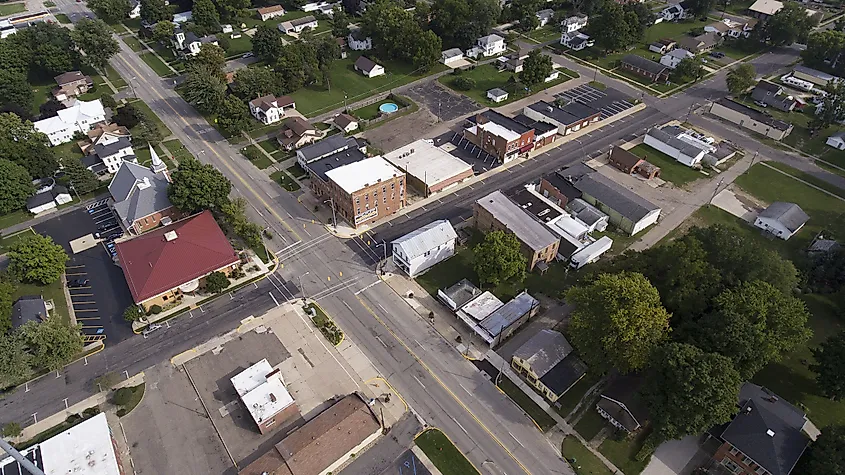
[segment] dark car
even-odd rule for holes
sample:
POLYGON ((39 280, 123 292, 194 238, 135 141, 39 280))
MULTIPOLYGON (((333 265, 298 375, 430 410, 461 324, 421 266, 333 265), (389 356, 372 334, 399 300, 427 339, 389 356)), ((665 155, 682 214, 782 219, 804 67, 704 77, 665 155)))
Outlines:
POLYGON ((75 279, 68 281, 68 285, 67 283, 68 288, 71 288, 84 287, 89 285, 89 279, 75 279))
POLYGON ((725 53, 717 51, 712 51, 714 52, 710 52, 709 55, 715 58, 719 58, 720 59, 725 57, 725 53))

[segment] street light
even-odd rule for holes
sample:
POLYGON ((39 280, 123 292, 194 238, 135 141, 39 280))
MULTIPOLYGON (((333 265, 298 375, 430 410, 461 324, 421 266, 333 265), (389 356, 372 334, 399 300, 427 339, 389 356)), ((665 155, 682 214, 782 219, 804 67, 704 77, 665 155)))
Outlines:
POLYGON ((377 263, 377 271, 382 262, 386 263, 387 257, 387 252, 386 241, 384 240, 380 243, 376 243, 375 247, 377 248, 381 246, 382 248, 383 246, 383 260, 377 263))
POLYGON ((324 200, 323 203, 329 203, 331 204, 332 214, 333 228, 334 226, 335 232, 337 230, 335 205, 332 197, 327 200, 324 200))
POLYGON ((310 271, 306 271, 305 273, 299 276, 300 289, 302 293, 303 297, 303 302, 304 304, 307 299, 304 287, 302 282, 302 278, 310 274, 310 271))

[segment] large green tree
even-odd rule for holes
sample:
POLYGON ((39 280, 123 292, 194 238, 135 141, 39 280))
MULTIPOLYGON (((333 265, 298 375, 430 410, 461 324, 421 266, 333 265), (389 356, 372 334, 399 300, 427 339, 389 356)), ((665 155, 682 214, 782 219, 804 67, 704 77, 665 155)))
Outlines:
POLYGON ((29 71, 32 60, 33 54, 28 36, 15 34, 0 40, 0 70, 11 71, 26 75, 29 71))
POLYGON ((93 19, 83 18, 75 24, 71 34, 74 41, 77 47, 83 54, 84 61, 89 65, 102 71, 111 57, 119 51, 119 46, 117 42, 113 37, 111 28, 99 19, 93 19))
MULTIPOLYGON (((457 47, 464 49, 471 47, 477 38, 489 34, 501 15, 501 3, 497 0, 435 0, 431 7, 431 20, 429 26, 443 41, 448 47, 457 47)), ((366 8, 368 15, 370 7, 366 8)))
POLYGON ((704 73, 703 65, 701 59, 697 57, 689 57, 681 60, 672 73, 672 77, 675 82, 682 83, 695 80, 696 82, 704 73))
POLYGON ((491 231, 485 235, 484 240, 473 248, 473 259, 474 269, 483 285, 497 285, 502 282, 513 280, 521 281, 524 277, 526 266, 526 259, 521 250, 520 243, 514 234, 503 231, 491 231))
POLYGON ((736 412, 741 378, 728 358, 714 353, 707 353, 691 344, 670 343, 657 349, 653 354, 641 396, 649 409, 651 420, 660 439, 664 440, 679 439, 687 435, 699 434, 713 426, 729 421, 736 412))
POLYGON ((819 21, 807 15, 806 8, 803 4, 795 2, 785 2, 782 8, 761 25, 761 38, 774 46, 787 46, 797 41, 801 41, 806 40, 810 31, 819 21))
POLYGON ((811 475, 840 475, 845 473, 845 425, 828 425, 823 429, 815 442, 811 444, 800 460, 793 473, 811 475))
POLYGON ((845 331, 838 332, 838 334, 831 336, 817 348, 812 350, 815 361, 809 368, 816 373, 816 382, 823 395, 833 400, 839 400, 845 398, 845 331))
POLYGON ((18 240, 11 245, 7 254, 9 261, 8 271, 10 275, 23 282, 41 285, 47 285, 57 281, 65 271, 65 267, 68 257, 63 247, 55 243, 51 237, 34 234, 18 240))
POLYGON ((70 30, 54 23, 41 22, 22 30, 16 36, 21 35, 29 44, 28 48, 31 53, 31 60, 32 72, 46 76, 54 76, 71 70, 78 69, 80 58, 76 45, 71 36, 70 30))
POLYGON ((245 15, 247 11, 252 5, 251 0, 215 0, 222 16, 227 19, 234 20, 245 15))
POLYGON ((232 85, 233 93, 237 96, 244 100, 251 100, 264 95, 271 94, 277 95, 282 93, 279 79, 274 71, 266 67, 252 67, 238 70, 235 74, 234 81, 232 85))
POLYGON ((216 294, 221 292, 230 286, 230 282, 227 276, 222 272, 213 272, 205 277, 205 290, 209 293, 216 294))
POLYGON ((587 31, 595 41, 596 46, 607 52, 618 51, 628 46, 637 39, 636 35, 639 30, 639 18, 632 12, 626 12, 621 4, 613 2, 605 2, 596 16, 592 17, 587 27, 587 31))
POLYGON ((32 179, 26 168, 18 164, 5 159, 0 159, 0 213, 5 214, 15 210, 21 209, 26 205, 26 200, 35 192, 35 188, 32 183, 32 179))
POLYGON ((801 52, 801 56, 805 64, 811 67, 819 69, 826 69, 830 68, 836 70, 838 65, 839 59, 845 47, 845 32, 839 30, 833 29, 816 31, 809 35, 807 43, 807 48, 801 52))
MULTIPOLYGON (((10 280, 5 273, 0 274, 0 335, 6 334, 12 326, 11 316, 14 299, 15 286, 10 280)), ((2 379, 3 370, 0 368, 0 379, 2 379)), ((0 350, 0 358, 2 358, 2 350, 0 350)), ((0 387, 4 387, 1 383, 0 387)))
POLYGON ((685 5, 685 9, 687 9, 696 17, 701 18, 705 18, 709 13, 716 6, 717 0, 688 0, 685 5))
POLYGON ((839 83, 828 84, 824 89, 826 93, 822 100, 822 103, 817 106, 816 112, 808 125, 811 130, 816 131, 825 129, 838 122, 845 120, 845 84, 839 83))
POLYGON ((429 30, 424 31, 415 29, 415 31, 421 31, 417 39, 411 60, 412 64, 421 71, 428 71, 439 61, 442 49, 442 41, 433 31, 429 30))
POLYGON ((152 31, 152 39, 160 43, 165 44, 168 42, 171 37, 173 37, 175 30, 175 24, 168 20, 163 20, 155 24, 152 31))
POLYGON ((192 21, 199 32, 198 34, 207 34, 220 31, 220 16, 212 0, 194 0, 192 7, 192 21))
POLYGON ((232 136, 239 134, 241 131, 249 128, 251 115, 248 108, 244 102, 235 96, 227 96, 222 105, 218 114, 217 123, 223 133, 232 136))
POLYGON ((32 108, 34 99, 33 88, 29 83, 25 73, 12 69, 0 69, 0 106, 10 104, 14 104, 24 109, 28 110, 32 108))
POLYGON ((228 196, 232 186, 230 181, 218 170, 211 165, 201 163, 192 157, 181 160, 176 170, 172 173, 171 182, 168 191, 168 195, 172 204, 183 211, 192 213, 208 209, 218 209, 229 200, 228 196))
POLYGON ((600 274, 588 284, 574 286, 566 292, 566 302, 576 307, 571 316, 569 330, 575 347, 593 371, 604 373, 614 369, 624 373, 644 368, 655 348, 665 340, 669 332, 669 320, 671 316, 662 306, 658 292, 641 273, 620 272, 615 274, 600 274))
POLYGON ((345 11, 342 7, 335 7, 330 21, 332 28, 332 36, 338 38, 346 38, 350 32, 349 25, 349 18, 345 11))
POLYGON ((188 70, 183 86, 185 99, 194 106, 201 112, 215 114, 220 110, 226 97, 226 82, 217 71, 202 65, 191 65, 188 70))
POLYGON ((31 122, 23 120, 15 114, 7 113, 0 113, 0 156, 24 167, 32 177, 37 178, 52 176, 59 166, 51 148, 46 135, 34 129, 31 122))
POLYGON ((69 326, 60 318, 53 316, 41 322, 29 321, 21 327, 20 331, 23 338, 32 355, 32 362, 35 366, 55 371, 60 369, 83 350, 83 338, 81 332, 81 325, 69 326))
POLYGON ((729 71, 726 76, 726 83, 728 91, 732 94, 741 94, 752 87, 756 82, 756 72, 754 66, 749 63, 742 63, 729 71))
POLYGON ((87 6, 97 14, 101 18, 112 23, 120 22, 128 16, 132 8, 130 4, 129 0, 87 0, 87 6))
POLYGON ((379 0, 369 5, 362 19, 363 31, 373 39, 374 44, 378 44, 385 53, 388 59, 394 59, 414 63, 417 68, 424 69, 430 68, 439 56, 439 51, 435 56, 434 51, 442 48, 442 42, 438 42, 438 35, 429 33, 422 28, 412 13, 407 11, 399 4, 390 0, 379 0))
POLYGON ((246 211, 247 201, 242 197, 237 197, 220 206, 221 212, 227 223, 231 227, 235 234, 239 236, 248 247, 255 249, 261 248, 263 244, 262 229, 258 224, 250 222, 246 216, 246 211))
POLYGON ((140 0, 141 4, 140 15, 141 15, 141 19, 151 24, 157 23, 165 20, 170 21, 173 19, 173 15, 170 9, 165 2, 165 0, 140 0))
POLYGON ((200 49, 199 53, 191 59, 191 64, 200 65, 207 68, 211 71, 215 71, 218 75, 222 74, 222 70, 226 63, 225 52, 220 46, 212 44, 203 44, 200 49))
POLYGON ((31 357, 26 348, 24 340, 19 332, 7 333, 4 331, 0 331, 0 387, 5 387, 19 382, 31 374, 31 357))
POLYGON ((550 56, 543 54, 541 49, 535 49, 530 52, 523 63, 523 68, 520 73, 520 81, 530 88, 542 83, 553 71, 553 64, 550 56))
POLYGON ((84 195, 98 189, 101 183, 97 177, 93 172, 83 165, 80 159, 76 157, 66 157, 62 162, 64 172, 69 184, 77 194, 84 195))
POLYGON ((263 24, 258 26, 257 30, 252 39, 252 50, 256 57, 267 62, 274 62, 281 54, 284 44, 282 33, 277 28, 263 24))

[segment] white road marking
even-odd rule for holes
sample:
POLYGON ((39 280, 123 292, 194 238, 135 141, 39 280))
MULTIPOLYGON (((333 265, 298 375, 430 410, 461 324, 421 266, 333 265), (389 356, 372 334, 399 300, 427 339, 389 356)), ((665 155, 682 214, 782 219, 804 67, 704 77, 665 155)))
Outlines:
POLYGON ((377 280, 359 290, 353 293, 356 295, 358 295, 368 289, 382 282, 381 280, 377 280))
POLYGON ((425 389, 426 389, 426 387, 419 379, 416 375, 413 375, 414 379, 425 389))
POLYGON ((273 292, 268 292, 271 297, 275 303, 277 305, 275 306, 280 306, 280 304, 273 294, 271 293, 273 292))
POLYGON ((465 428, 453 417, 450 416, 453 420, 465 433, 465 434, 469 435, 465 428))

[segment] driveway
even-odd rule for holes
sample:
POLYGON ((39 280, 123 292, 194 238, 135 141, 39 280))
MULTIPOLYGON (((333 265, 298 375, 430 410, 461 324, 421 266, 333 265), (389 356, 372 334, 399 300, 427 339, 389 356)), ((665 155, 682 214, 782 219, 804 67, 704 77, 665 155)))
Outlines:
POLYGON ((718 193, 712 201, 712 204, 725 211, 749 223, 753 223, 763 206, 743 192, 732 185, 730 187, 718 193))

